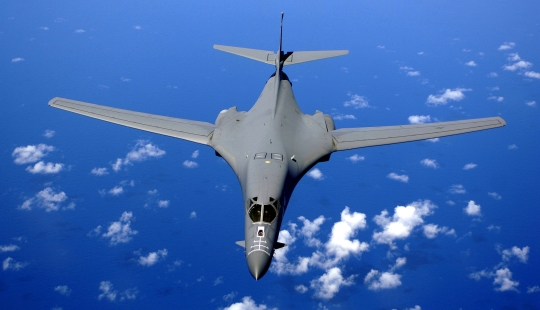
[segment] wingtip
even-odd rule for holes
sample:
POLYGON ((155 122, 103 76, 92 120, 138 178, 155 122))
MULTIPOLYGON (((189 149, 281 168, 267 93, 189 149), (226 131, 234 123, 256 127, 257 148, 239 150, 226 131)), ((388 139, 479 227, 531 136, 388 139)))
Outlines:
POLYGON ((60 97, 55 97, 51 99, 48 103, 49 106, 53 106, 53 105, 56 101, 60 99, 60 97))
POLYGON ((506 126, 506 122, 502 117, 498 117, 498 119, 501 124, 501 126, 506 126))

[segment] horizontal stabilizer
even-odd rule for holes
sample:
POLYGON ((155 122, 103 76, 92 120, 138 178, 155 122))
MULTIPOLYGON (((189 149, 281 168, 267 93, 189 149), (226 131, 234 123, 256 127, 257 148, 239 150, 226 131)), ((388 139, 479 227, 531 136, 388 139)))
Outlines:
POLYGON ((262 62, 273 65, 275 64, 275 55, 272 51, 268 51, 253 49, 236 47, 220 45, 213 45, 214 49, 220 50, 229 53, 237 55, 262 62))
POLYGON ((291 65, 306 62, 322 59, 340 56, 348 54, 349 50, 330 50, 328 51, 302 51, 294 52, 284 61, 283 65, 291 65))
MULTIPOLYGON (((291 65, 311 61, 328 58, 340 56, 348 54, 348 50, 331 50, 327 51, 309 51, 287 52, 281 57, 285 59, 282 65, 291 65)), ((248 58, 272 65, 276 64, 277 55, 271 51, 267 51, 254 49, 219 45, 214 45, 215 49, 248 58)))
POLYGON ((241 241, 237 241, 236 244, 244 248, 245 248, 245 241, 243 240, 241 241))

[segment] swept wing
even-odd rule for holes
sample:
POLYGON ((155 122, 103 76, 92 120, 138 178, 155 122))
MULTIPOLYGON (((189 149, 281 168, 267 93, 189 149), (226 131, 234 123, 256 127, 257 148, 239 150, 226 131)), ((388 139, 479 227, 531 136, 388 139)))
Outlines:
POLYGON ((365 147, 406 142, 447 136, 483 130, 505 126, 506 122, 501 117, 491 117, 489 118, 483 118, 458 121, 443 122, 424 124, 393 126, 337 129, 329 132, 333 136, 335 145, 335 150, 338 151, 365 147))
POLYGON ((210 137, 216 126, 210 123, 182 119, 156 115, 109 107, 56 97, 49 101, 49 106, 110 122, 155 133, 182 139, 202 144, 208 144, 210 137))

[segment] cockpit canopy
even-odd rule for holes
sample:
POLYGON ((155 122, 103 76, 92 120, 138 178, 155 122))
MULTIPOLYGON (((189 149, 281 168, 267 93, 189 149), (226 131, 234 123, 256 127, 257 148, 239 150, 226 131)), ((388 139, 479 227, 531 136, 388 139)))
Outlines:
POLYGON ((249 209, 248 213, 250 218, 253 222, 264 222, 271 223, 276 218, 279 207, 279 201, 271 197, 269 199, 269 204, 263 204, 262 201, 258 203, 258 197, 252 197, 249 202, 249 209))

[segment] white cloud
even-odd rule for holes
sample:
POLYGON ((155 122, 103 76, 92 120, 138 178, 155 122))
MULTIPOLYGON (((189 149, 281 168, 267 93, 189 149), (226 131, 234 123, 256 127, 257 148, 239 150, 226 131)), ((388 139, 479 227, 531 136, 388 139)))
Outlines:
POLYGON ((21 62, 25 60, 24 58, 18 57, 17 58, 13 58, 12 61, 12 62, 16 63, 17 62, 21 62))
POLYGON ((10 244, 12 245, 0 246, 0 252, 2 253, 7 252, 11 252, 16 251, 20 249, 20 247, 16 245, 14 245, 10 244))
POLYGON ((139 25, 136 25, 132 27, 137 30, 141 30, 143 28, 139 25))
POLYGON ((466 63, 464 64, 467 66, 475 67, 478 65, 473 61, 472 60, 466 63))
POLYGON ((158 207, 163 208, 167 208, 169 205, 170 201, 168 200, 158 200, 158 207))
POLYGON ((527 293, 531 293, 540 292, 540 287, 538 286, 534 286, 532 287, 527 287, 527 293))
POLYGON ((399 175, 395 173, 391 172, 393 173, 388 174, 387 177, 393 180, 399 181, 404 183, 408 183, 409 179, 410 178, 406 175, 399 175))
POLYGON ((129 82, 132 80, 129 78, 121 77, 120 80, 124 82, 129 82))
POLYGON ((436 168, 440 167, 435 159, 431 159, 427 158, 420 161, 420 162, 423 166, 436 169, 436 168))
POLYGON ((526 69, 531 67, 532 65, 532 63, 522 60, 519 61, 514 63, 515 64, 507 65, 503 66, 503 69, 506 70, 511 71, 515 71, 519 69, 526 69))
POLYGON ((346 278, 342 277, 341 270, 337 267, 333 267, 320 277, 311 281, 310 286, 315 292, 314 297, 327 300, 333 298, 335 294, 339 292, 340 288, 343 286, 349 286, 354 284, 355 275, 351 275, 350 277, 346 278))
POLYGON ((518 148, 516 144, 510 144, 512 145, 508 145, 508 148, 509 150, 516 149, 518 148))
POLYGON ((517 61, 521 60, 520 55, 519 57, 518 53, 510 53, 508 58, 506 59, 509 61, 517 61))
POLYGON ((426 141, 431 142, 433 143, 441 141, 440 140, 440 138, 434 138, 430 139, 426 139, 426 141))
POLYGON ((56 286, 54 290, 58 292, 62 295, 69 296, 71 294, 72 290, 68 288, 67 284, 62 286, 56 286))
POLYGON ((469 91, 471 91, 471 89, 460 88, 457 88, 453 89, 446 89, 442 94, 436 95, 429 95, 426 104, 431 106, 446 105, 450 99, 451 102, 452 101, 460 101, 465 98, 464 92, 469 91))
POLYGON ((56 132, 54 130, 50 130, 46 129, 43 135, 43 136, 47 138, 52 138, 55 134, 56 132))
POLYGON ((493 198, 497 200, 503 199, 502 198, 498 193, 494 192, 488 192, 488 195, 493 198))
POLYGON ((354 115, 350 114, 345 114, 347 115, 341 114, 333 116, 333 119, 336 120, 353 119, 353 120, 357 118, 354 115))
POLYGON ((116 196, 120 195, 124 193, 124 191, 123 187, 119 186, 115 186, 114 188, 110 189, 108 193, 114 196, 116 196))
POLYGON ((527 101, 526 104, 527 105, 531 107, 537 106, 536 105, 536 101, 527 101))
POLYGON ((195 158, 198 158, 199 154, 199 150, 196 150, 192 153, 191 158, 197 159, 195 158))
POLYGON ((153 252, 149 253, 146 257, 144 256, 140 256, 138 261, 140 265, 148 267, 151 266, 155 264, 160 260, 165 258, 168 254, 167 248, 162 250, 158 250, 157 252, 153 252))
POLYGON ((73 32, 77 33, 85 33, 86 31, 82 29, 78 29, 73 32))
POLYGON ((500 96, 491 96, 486 99, 490 100, 494 100, 498 102, 500 102, 504 101, 504 97, 500 96))
POLYGON ((229 301, 234 299, 238 293, 239 292, 233 291, 232 292, 223 296, 223 300, 225 301, 229 301))
POLYGON ((43 26, 38 29, 46 30, 49 30, 49 27, 45 26, 43 26))
POLYGON ((351 156, 346 158, 346 159, 352 161, 350 162, 356 163, 356 162, 365 160, 365 157, 364 156, 360 156, 357 154, 355 154, 351 156))
POLYGON ((198 167, 198 163, 193 161, 187 160, 186 160, 183 162, 183 166, 187 168, 194 168, 198 167))
POLYGON ((193 219, 197 218, 197 215, 195 211, 193 211, 190 213, 190 217, 188 218, 193 219))
POLYGON ((214 286, 221 284, 223 284, 223 277, 221 276, 217 278, 216 279, 214 282, 214 286))
POLYGON ((109 174, 107 170, 107 168, 98 168, 96 167, 91 170, 91 173, 97 176, 101 176, 109 174))
POLYGON ((338 262, 347 258, 352 254, 358 254, 368 250, 370 246, 365 242, 361 242, 355 239, 351 241, 351 238, 355 236, 358 230, 366 228, 365 214, 356 212, 351 214, 348 207, 346 207, 341 213, 341 221, 337 222, 334 224, 331 232, 329 241, 325 244, 328 256, 333 256, 333 260, 332 264, 336 264, 338 262))
POLYGON ((421 310, 421 307, 419 305, 415 305, 415 307, 406 309, 407 310, 421 310))
POLYGON ((12 153, 12 157, 15 157, 14 162, 19 165, 23 164, 32 163, 36 162, 45 156, 50 152, 54 151, 55 147, 42 144, 36 145, 29 145, 25 147, 21 146, 14 149, 12 153))
POLYGON ((445 202, 447 203, 445 204, 451 205, 455 205, 455 202, 451 200, 449 200, 445 202))
POLYGON ((481 206, 476 204, 475 203, 472 199, 468 204, 466 208, 464 208, 464 211, 470 216, 481 216, 481 206))
POLYGON ((381 45, 377 45, 377 48, 381 49, 385 49, 385 46, 381 45))
POLYGON ((416 226, 423 224, 423 217, 430 215, 437 206, 428 200, 418 200, 406 206, 398 206, 394 209, 394 213, 391 218, 387 210, 383 210, 380 215, 375 216, 374 221, 384 230, 379 232, 374 231, 372 238, 376 243, 383 244, 388 244, 391 248, 395 247, 394 242, 395 240, 408 238, 413 230, 416 226))
POLYGON ((493 283, 494 285, 498 285, 500 286, 495 288, 496 291, 508 291, 512 290, 514 291, 518 291, 516 287, 519 285, 519 282, 515 281, 512 280, 512 272, 507 268, 503 268, 495 271, 495 278, 493 283))
POLYGON ((407 76, 419 76, 421 75, 419 71, 409 71, 408 73, 407 71, 407 76))
POLYGON ((510 249, 506 249, 501 252, 503 261, 508 261, 513 257, 517 257, 520 262, 525 263, 527 262, 528 258, 529 251, 529 247, 527 246, 526 246, 522 248, 521 249, 516 246, 515 246, 510 249))
POLYGON ((306 293, 308 290, 308 289, 305 285, 299 284, 301 285, 298 285, 294 287, 296 291, 302 294, 306 293))
POLYGON ((370 107, 370 106, 367 100, 364 96, 356 95, 358 94, 353 94, 349 92, 347 95, 350 97, 350 100, 344 102, 344 106, 347 107, 352 107, 355 109, 363 108, 367 108, 370 107))
POLYGON ((138 290, 135 288, 128 289, 121 293, 114 289, 113 284, 109 281, 101 281, 99 288, 102 292, 98 297, 98 300, 107 299, 112 302, 117 300, 117 296, 120 296, 119 299, 121 301, 128 299, 136 299, 136 295, 138 294, 138 290))
POLYGON ((418 52, 417 55, 424 55, 424 52, 422 51, 420 52, 418 52))
POLYGON ((465 194, 466 192, 466 191, 463 185, 459 184, 453 184, 448 191, 449 193, 454 194, 465 194))
POLYGON ((128 153, 124 159, 118 158, 114 164, 112 164, 112 167, 115 172, 119 171, 123 166, 127 165, 131 165, 135 162, 141 162, 151 158, 158 158, 164 155, 166 152, 160 149, 156 146, 146 140, 138 140, 134 148, 128 153))
POLYGON ((400 66, 399 69, 402 70, 409 71, 414 69, 412 67, 404 66, 400 66))
POLYGON ((27 266, 29 264, 27 263, 23 263, 15 261, 13 258, 9 257, 3 261, 3 269, 4 271, 8 270, 12 270, 17 271, 27 266))
POLYGON ((33 174, 54 174, 58 173, 63 170, 64 165, 60 163, 56 163, 54 164, 50 162, 46 163, 46 164, 42 161, 37 162, 34 166, 28 166, 25 170, 33 174))
POLYGON ((110 239, 110 245, 116 245, 120 243, 127 243, 132 239, 132 235, 139 233, 131 228, 131 221, 133 218, 132 212, 124 211, 119 220, 119 221, 111 223, 108 228, 108 231, 101 236, 110 239))
POLYGON ((540 73, 538 72, 532 71, 528 71, 524 73, 524 75, 530 78, 540 79, 540 73))
POLYGON ((257 305, 253 299, 249 296, 245 296, 247 297, 243 297, 242 302, 238 302, 233 304, 228 307, 227 307, 222 310, 277 310, 277 308, 268 308, 267 306, 263 304, 257 305))
POLYGON ((439 233, 444 233, 448 235, 455 235, 455 231, 454 229, 450 229, 447 227, 439 227, 438 225, 434 224, 427 224, 423 226, 423 230, 424 234, 427 238, 432 239, 436 237, 439 233))
POLYGON ((491 78, 498 77, 498 74, 495 72, 490 72, 487 76, 491 78))
POLYGON ((409 116, 408 119, 411 124, 421 124, 429 122, 431 122, 431 118, 430 115, 425 116, 421 115, 411 115, 413 116, 409 116))
MULTIPOLYGON (((53 189, 48 187, 43 190, 39 192, 32 198, 26 200, 19 208, 25 210, 31 210, 32 205, 37 204, 38 207, 43 208, 48 212, 53 211, 58 211, 62 203, 68 199, 67 195, 63 192, 55 193, 53 189)), ((74 209, 75 205, 72 201, 67 207, 62 208, 63 210, 70 209, 74 209)))
POLYGON ((470 163, 466 164, 463 168, 463 170, 468 170, 473 169, 477 167, 477 164, 473 163, 470 163))
POLYGON ((382 272, 373 269, 368 273, 364 279, 364 283, 367 285, 370 290, 392 289, 401 285, 401 275, 394 273, 395 269, 399 268, 406 264, 406 258, 398 258, 395 265, 387 272, 382 272))
POLYGON ((323 180, 325 177, 321 171, 317 168, 315 168, 313 169, 307 173, 307 175, 315 180, 323 180))
POLYGON ((504 43, 500 46, 499 46, 498 50, 507 50, 512 49, 515 45, 515 43, 513 42, 506 42, 504 43))

